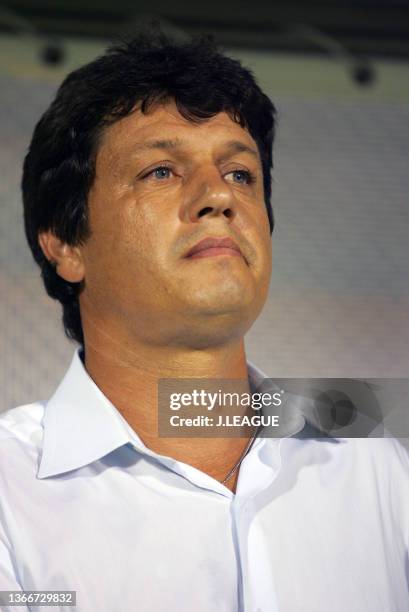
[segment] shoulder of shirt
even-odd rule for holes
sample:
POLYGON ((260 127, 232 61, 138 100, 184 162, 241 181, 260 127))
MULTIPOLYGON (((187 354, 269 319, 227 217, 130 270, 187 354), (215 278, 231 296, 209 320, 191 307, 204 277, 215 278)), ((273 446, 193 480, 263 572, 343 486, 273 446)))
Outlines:
POLYGON ((38 401, 33 403, 19 406, 12 408, 0 413, 0 449, 3 447, 6 440, 15 440, 25 445, 40 446, 41 442, 43 428, 42 423, 46 401, 38 401))
POLYGON ((405 439, 406 447, 402 441, 394 437, 385 437, 383 438, 372 438, 362 439, 356 438, 354 443, 359 444, 359 442, 366 442, 367 447, 369 452, 375 461, 380 462, 388 458, 389 455, 396 460, 406 469, 409 478, 409 440, 405 439))
POLYGON ((399 473, 409 483, 409 440, 405 439, 405 444, 397 438, 390 436, 391 437, 375 438, 332 438, 339 442, 341 447, 345 444, 345 451, 354 454, 359 460, 364 459, 370 463, 375 469, 389 474, 392 478, 399 473))

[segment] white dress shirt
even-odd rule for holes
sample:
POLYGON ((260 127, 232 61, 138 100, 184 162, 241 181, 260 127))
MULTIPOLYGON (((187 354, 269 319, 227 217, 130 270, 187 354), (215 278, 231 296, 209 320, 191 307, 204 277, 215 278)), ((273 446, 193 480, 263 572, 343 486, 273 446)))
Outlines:
MULTIPOLYGON (((280 438, 257 438, 240 469, 236 494, 205 473, 186 464, 151 451, 89 377, 77 352, 64 378, 51 400, 14 408, 0 415, 0 590, 76 590, 76 607, 7 607, 2 610, 76 610, 82 612, 374 612, 409 612, 409 455, 396 439, 302 439, 299 423, 293 435, 280 438)), ((250 381, 263 375, 248 363, 250 381)))

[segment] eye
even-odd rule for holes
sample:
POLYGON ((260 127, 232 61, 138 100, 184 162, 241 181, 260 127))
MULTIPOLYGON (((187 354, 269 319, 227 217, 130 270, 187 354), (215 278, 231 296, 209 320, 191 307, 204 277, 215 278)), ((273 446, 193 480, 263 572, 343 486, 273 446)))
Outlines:
POLYGON ((230 172, 225 175, 226 176, 232 175, 233 176, 233 180, 235 183, 242 184, 246 184, 248 185, 254 182, 255 178, 255 176, 249 171, 238 169, 230 172))
POLYGON ((153 177, 155 179, 161 180, 169 178, 172 172, 172 169, 167 166, 158 166, 147 173, 143 178, 153 177))

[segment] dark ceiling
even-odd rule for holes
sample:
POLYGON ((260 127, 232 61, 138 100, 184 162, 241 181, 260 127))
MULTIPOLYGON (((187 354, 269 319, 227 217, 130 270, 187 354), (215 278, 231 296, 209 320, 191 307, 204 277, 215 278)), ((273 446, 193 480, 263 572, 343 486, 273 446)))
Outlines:
POLYGON ((180 0, 167 1, 163 0, 140 1, 122 0, 10 0, 0 3, 0 28, 4 31, 14 32, 34 28, 45 34, 62 35, 73 35, 109 39, 135 31, 150 18, 160 18, 166 29, 180 37, 194 33, 212 32, 218 41, 225 46, 298 52, 349 53, 362 56, 378 56, 409 58, 409 0, 291 0, 287 1, 247 0, 206 0, 195 4, 180 0))

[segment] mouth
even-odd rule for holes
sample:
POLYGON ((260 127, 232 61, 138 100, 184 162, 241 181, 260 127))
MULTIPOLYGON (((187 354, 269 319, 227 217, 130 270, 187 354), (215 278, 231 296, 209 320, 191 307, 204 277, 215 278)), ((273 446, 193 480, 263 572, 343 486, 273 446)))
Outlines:
POLYGON ((240 257, 244 257, 238 245, 229 237, 223 238, 213 238, 209 237, 202 240, 192 247, 184 256, 186 258, 193 259, 216 256, 240 257))

